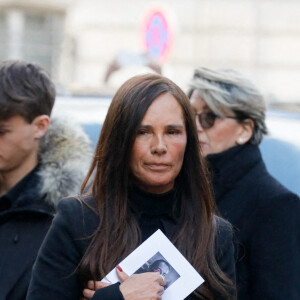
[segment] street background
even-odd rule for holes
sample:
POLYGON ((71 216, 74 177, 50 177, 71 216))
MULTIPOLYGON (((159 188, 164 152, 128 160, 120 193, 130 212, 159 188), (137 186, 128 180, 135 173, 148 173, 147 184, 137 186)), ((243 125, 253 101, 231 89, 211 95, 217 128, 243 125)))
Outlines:
POLYGON ((150 47, 158 46, 158 51, 166 50, 159 58, 163 74, 169 77, 186 90, 194 68, 200 66, 223 68, 234 68, 246 74, 268 97, 268 102, 271 106, 294 110, 299 110, 300 97, 299 86, 300 62, 300 1, 296 0, 163 0, 159 1, 145 0, 42 0, 0 0, 0 59, 13 58, 22 58, 39 62, 49 71, 62 92, 89 94, 112 94, 119 85, 130 76, 144 71, 153 71, 140 63, 129 64, 111 76, 107 83, 103 82, 109 63, 120 53, 140 54, 148 51, 144 36, 150 32, 150 47), (145 29, 145 23, 153 10, 161 12, 166 23, 151 29, 145 29), (169 36, 160 46, 164 34, 169 36))
POLYGON ((266 97, 268 106, 267 123, 270 133, 269 137, 264 140, 262 151, 271 173, 290 188, 300 194, 300 46, 300 0, 164 0, 158 1, 142 0, 0 0, 0 59, 19 58, 39 63, 49 72, 57 87, 58 97, 55 111, 78 120, 88 132, 95 143, 110 100, 117 88, 129 77, 141 73, 158 71, 173 80, 186 92, 194 69, 199 66, 218 68, 233 68, 243 73, 259 87, 266 97))

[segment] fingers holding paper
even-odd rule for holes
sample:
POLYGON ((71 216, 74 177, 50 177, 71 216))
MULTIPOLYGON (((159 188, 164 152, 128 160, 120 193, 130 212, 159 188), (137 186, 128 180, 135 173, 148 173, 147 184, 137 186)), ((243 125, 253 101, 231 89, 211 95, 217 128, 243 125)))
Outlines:
POLYGON ((164 291, 164 286, 166 283, 166 279, 158 272, 150 272, 139 274, 134 274, 129 277, 128 275, 119 268, 117 268, 117 274, 121 282, 122 282, 120 286, 120 290, 123 295, 124 299, 129 300, 136 300, 155 299, 160 300, 162 295, 164 291))
POLYGON ((83 296, 87 299, 89 299, 93 297, 96 290, 106 287, 110 285, 111 284, 99 281, 95 281, 91 280, 89 282, 88 280, 87 286, 83 291, 83 296))
MULTIPOLYGON (((117 266, 116 271, 119 278, 121 282, 120 290, 125 300, 138 300, 155 299, 160 300, 162 295, 164 291, 164 287, 166 284, 166 278, 158 272, 150 272, 139 274, 134 274, 129 276, 120 268, 122 267, 117 266)), ((111 284, 99 281, 88 281, 87 286, 83 291, 83 296, 87 299, 93 298, 95 291, 104 288, 111 284)))

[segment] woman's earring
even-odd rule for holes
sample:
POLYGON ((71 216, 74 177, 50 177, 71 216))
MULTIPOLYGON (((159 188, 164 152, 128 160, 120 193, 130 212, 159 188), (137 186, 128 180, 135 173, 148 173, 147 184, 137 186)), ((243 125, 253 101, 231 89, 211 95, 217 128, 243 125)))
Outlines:
POLYGON ((241 145, 243 144, 244 140, 241 136, 239 139, 238 137, 238 144, 241 145))

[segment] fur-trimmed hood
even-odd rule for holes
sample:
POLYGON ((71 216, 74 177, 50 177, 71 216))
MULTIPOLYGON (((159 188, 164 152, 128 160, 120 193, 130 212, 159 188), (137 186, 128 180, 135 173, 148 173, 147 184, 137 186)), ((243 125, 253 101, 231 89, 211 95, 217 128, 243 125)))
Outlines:
POLYGON ((50 204, 56 207, 61 198, 71 195, 75 195, 79 193, 81 185, 90 165, 92 158, 92 149, 90 139, 80 126, 62 118, 55 117, 51 119, 51 123, 45 137, 40 141, 39 158, 41 166, 39 173, 41 177, 41 188, 40 193, 46 195, 46 201, 50 204))

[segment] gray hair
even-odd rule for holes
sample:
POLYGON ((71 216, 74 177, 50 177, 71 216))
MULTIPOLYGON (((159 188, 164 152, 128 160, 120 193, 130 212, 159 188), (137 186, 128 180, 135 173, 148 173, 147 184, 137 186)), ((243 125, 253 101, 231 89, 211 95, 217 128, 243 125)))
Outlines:
POLYGON ((253 84, 241 74, 233 70, 215 70, 202 67, 196 69, 192 79, 190 82, 190 89, 188 93, 189 98, 194 90, 196 90, 207 105, 216 115, 223 117, 234 114, 240 122, 248 118, 253 120, 254 124, 253 134, 249 142, 256 145, 260 143, 264 134, 267 134, 267 130, 265 120, 266 104, 263 96, 253 84))

